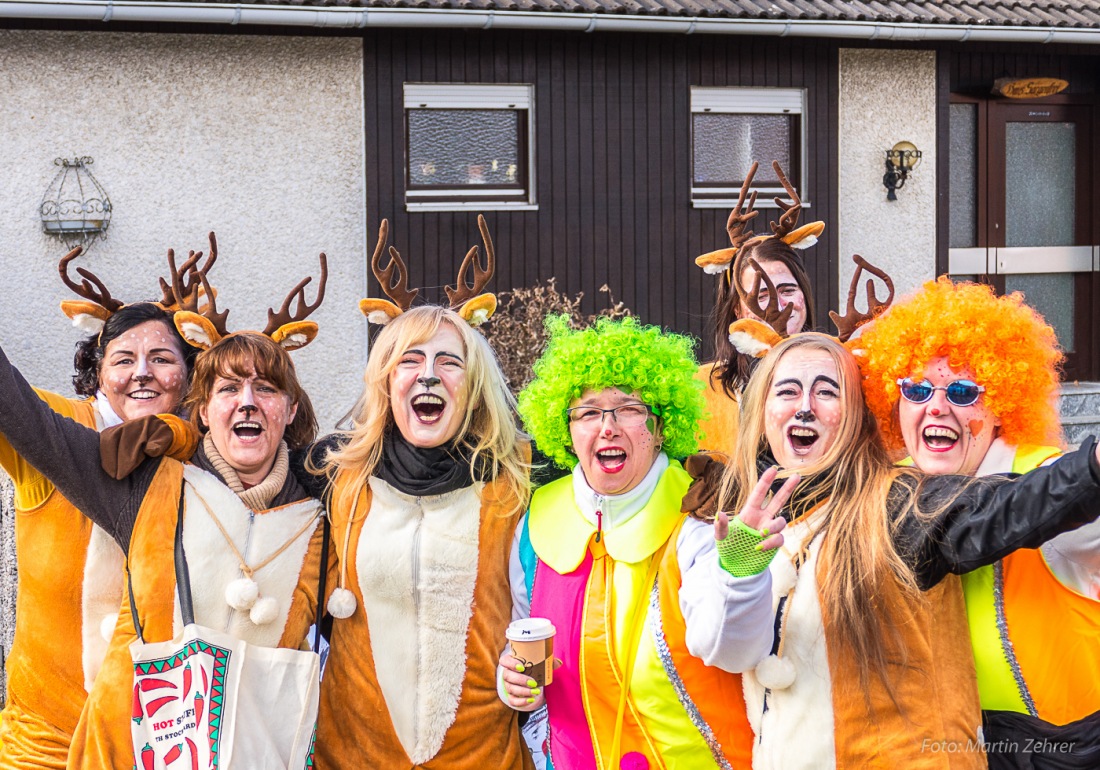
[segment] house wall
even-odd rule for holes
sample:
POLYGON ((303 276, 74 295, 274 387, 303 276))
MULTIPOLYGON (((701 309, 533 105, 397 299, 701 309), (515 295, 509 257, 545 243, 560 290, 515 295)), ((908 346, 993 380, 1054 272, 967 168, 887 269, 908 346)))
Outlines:
MULTIPOLYGON (((857 253, 892 276, 899 296, 936 276, 936 203, 937 185, 936 162, 936 51, 863 48, 839 50, 839 173, 838 196, 839 224, 839 296, 844 300, 855 267, 850 258, 857 253), (882 179, 885 169, 885 151, 901 140, 909 140, 923 152, 921 165, 912 173, 894 201, 887 201, 882 179)), ((864 307, 862 288, 858 307, 864 307)), ((879 297, 884 299, 885 291, 880 288, 879 297)))
MULTIPOLYGON (((537 284, 553 276, 568 294, 584 291, 584 312, 604 307, 608 298, 597 290, 604 284, 644 320, 702 337, 704 357, 712 350, 708 322, 718 281, 693 265, 696 255, 727 246, 726 209, 695 209, 690 201, 691 157, 690 86, 738 86, 806 88, 808 164, 802 221, 825 220, 826 230, 821 242, 805 253, 823 325, 837 295, 835 182, 837 170, 836 46, 833 42, 708 36, 393 30, 365 34, 368 193, 367 212, 372 241, 381 217, 391 219, 391 241, 408 261, 412 285, 424 287, 429 300, 441 301, 443 284, 453 283, 459 262, 469 247, 480 242, 475 211, 406 213, 404 193, 405 137, 402 90, 405 82, 534 83, 537 211, 494 211, 486 213, 497 251, 496 291, 537 284)), ((755 232, 767 232, 767 222, 778 218, 776 208, 761 208, 755 232)), ((380 290, 371 278, 373 296, 380 290)))
POLYGON ((127 300, 158 298, 156 276, 167 274, 165 250, 207 249, 207 231, 217 232, 220 258, 211 272, 220 308, 230 308, 229 329, 264 328, 267 307, 277 307, 299 278, 318 274, 318 252, 329 256, 329 283, 324 305, 312 316, 322 327, 317 341, 294 356, 325 430, 353 404, 360 388, 367 330, 355 303, 364 295, 364 165, 362 40, 355 38, 0 30, 0 213, 0 296, 5 304, 0 344, 33 384, 71 395, 72 349, 79 336, 59 310, 58 301, 73 296, 57 278, 57 262, 67 249, 60 241, 43 233, 37 208, 55 172, 54 158, 93 155, 93 170, 115 208, 108 235, 78 261, 102 278, 114 296, 127 300))

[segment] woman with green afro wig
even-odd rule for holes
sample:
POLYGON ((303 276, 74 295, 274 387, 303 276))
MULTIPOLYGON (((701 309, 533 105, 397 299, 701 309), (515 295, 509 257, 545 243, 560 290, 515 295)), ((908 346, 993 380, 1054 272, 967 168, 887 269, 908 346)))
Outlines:
POLYGON ((526 426, 540 450, 562 467, 571 469, 578 463, 571 442, 566 409, 586 391, 615 387, 628 392, 637 392, 644 404, 654 408, 654 414, 660 417, 665 453, 672 457, 685 457, 697 451, 696 427, 702 414, 701 383, 693 379, 697 366, 693 354, 694 342, 685 336, 664 332, 658 327, 641 325, 633 317, 617 321, 601 317, 593 326, 578 331, 570 328, 568 315, 547 317, 548 347, 534 367, 535 378, 519 395, 519 410, 526 426))
POLYGON ((535 379, 519 396, 519 412, 541 450, 572 473, 537 490, 514 538, 509 568, 514 620, 507 636, 519 642, 552 634, 556 667, 525 652, 531 644, 508 645, 500 659, 498 688, 501 699, 516 710, 533 711, 546 704, 547 720, 532 719, 524 733, 537 750, 547 746, 555 768, 617 769, 666 767, 671 770, 751 766, 752 735, 745 713, 740 673, 755 666, 770 650, 772 620, 770 558, 782 541, 783 520, 777 514, 797 480, 797 475, 769 501, 764 499, 775 472, 765 476, 752 502, 735 518, 719 512, 713 524, 683 513, 684 499, 693 480, 676 459, 694 453, 702 400, 690 339, 634 320, 599 319, 589 328, 574 330, 565 316, 548 318, 549 345, 534 369, 535 379), (531 725, 549 726, 549 737, 531 736, 531 725))

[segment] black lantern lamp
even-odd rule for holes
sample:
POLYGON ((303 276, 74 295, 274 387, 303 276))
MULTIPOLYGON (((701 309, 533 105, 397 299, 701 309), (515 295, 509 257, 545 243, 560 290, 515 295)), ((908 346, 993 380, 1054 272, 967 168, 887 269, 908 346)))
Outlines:
POLYGON ((71 159, 57 158, 54 162, 60 169, 51 182, 40 205, 40 216, 44 232, 62 238, 69 249, 81 244, 86 250, 94 240, 106 232, 111 221, 112 207, 106 192, 87 168, 93 163, 93 158, 85 156, 71 159))
POLYGON ((896 191, 902 187, 907 179, 909 173, 921 163, 922 153, 915 145, 907 141, 901 141, 894 145, 891 149, 886 151, 886 172, 883 178, 883 183, 888 192, 886 200, 897 201, 896 191))

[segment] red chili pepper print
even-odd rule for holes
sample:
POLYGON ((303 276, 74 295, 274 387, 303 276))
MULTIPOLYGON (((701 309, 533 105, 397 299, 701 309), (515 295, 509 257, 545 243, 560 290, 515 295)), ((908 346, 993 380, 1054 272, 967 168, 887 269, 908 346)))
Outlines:
POLYGON ((201 724, 204 707, 204 701, 201 693, 196 693, 195 698, 196 726, 197 725, 201 724))
POLYGON ((171 695, 155 699, 147 704, 146 708, 148 716, 152 717, 162 708, 170 702, 174 702, 178 700, 178 696, 174 695, 171 695))
POLYGON ((140 684, 136 683, 134 686, 132 713, 132 718, 135 723, 140 725, 144 717, 144 714, 140 697, 140 684))
POLYGON ((189 738, 184 738, 187 744, 189 749, 191 761, 191 770, 198 770, 199 764, 196 744, 189 738))
POLYGON ((186 697, 190 691, 192 680, 192 672, 191 663, 189 662, 186 666, 183 672, 183 696, 186 697))
POLYGON ((147 743, 141 752, 141 759, 143 770, 154 770, 154 763, 155 755, 151 746, 147 743))
POLYGON ((170 764, 177 760, 182 754, 182 744, 177 744, 165 755, 164 760, 166 765, 170 764))
POLYGON ((173 689, 177 689, 177 685, 175 683, 161 679, 146 678, 139 681, 142 692, 147 692, 159 689, 169 688, 173 689))
POLYGON ((203 693, 209 693, 209 688, 208 679, 206 669, 200 663, 200 669, 202 674, 203 684, 203 693))

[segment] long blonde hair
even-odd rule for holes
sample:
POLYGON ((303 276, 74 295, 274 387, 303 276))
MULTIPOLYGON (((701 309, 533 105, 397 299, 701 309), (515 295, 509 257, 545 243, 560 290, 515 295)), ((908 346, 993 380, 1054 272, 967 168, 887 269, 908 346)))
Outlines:
POLYGON ((340 472, 349 472, 353 483, 343 485, 335 501, 337 505, 350 506, 382 459, 384 435, 394 424, 389 392, 389 377, 407 350, 433 337, 444 324, 452 326, 463 340, 469 408, 456 434, 456 442, 470 451, 472 468, 483 462, 490 471, 490 480, 504 479, 517 502, 517 508, 525 506, 530 497, 529 464, 527 457, 527 437, 518 427, 515 404, 494 353, 486 340, 454 311, 438 306, 423 306, 406 311, 385 326, 374 342, 364 374, 364 389, 350 415, 351 428, 341 434, 340 448, 330 452, 324 460, 323 470, 332 482, 340 472))
MULTIPOLYGON (((835 362, 839 376, 842 413, 835 440, 816 464, 796 470, 802 478, 800 489, 815 489, 810 501, 825 501, 814 515, 822 518, 823 535, 818 574, 821 605, 830 626, 830 638, 853 652, 864 692, 868 694, 871 675, 878 675, 892 699, 895 695, 887 674, 889 664, 896 664, 887 650, 905 653, 900 634, 892 621, 893 609, 881 601, 886 583, 894 581, 905 596, 921 601, 921 594, 916 577, 896 549, 893 536, 901 517, 891 518, 890 511, 903 508, 909 516, 916 505, 912 495, 893 487, 899 475, 913 473, 890 464, 874 417, 865 405, 857 361, 836 339, 823 334, 807 333, 788 338, 774 348, 757 367, 742 397, 737 449, 723 476, 721 495, 726 510, 740 511, 759 478, 758 459, 767 446, 765 415, 775 369, 784 355, 797 349, 826 351, 835 362), (904 495, 892 500, 892 494, 904 495)), ((810 513, 809 504, 792 506, 792 518, 810 513)), ((779 476, 789 476, 796 471, 784 468, 779 476)))

